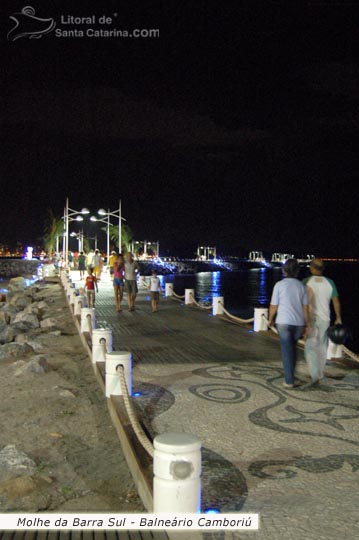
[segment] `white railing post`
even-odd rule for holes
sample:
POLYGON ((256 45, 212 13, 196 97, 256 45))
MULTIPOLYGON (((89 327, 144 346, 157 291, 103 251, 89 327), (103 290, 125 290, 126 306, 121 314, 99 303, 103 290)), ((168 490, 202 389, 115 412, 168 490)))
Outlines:
POLYGON ((105 357, 103 353, 103 341, 106 348, 106 353, 112 352, 112 330, 107 328, 99 328, 93 330, 92 335, 92 363, 101 362, 105 362, 105 357))
POLYGON ((188 305, 192 304, 194 303, 194 299, 195 291, 194 289, 185 289, 185 304, 188 305))
POLYGON ((254 311, 254 328, 253 328, 255 332, 263 331, 267 331, 268 329, 268 322, 267 324, 268 316, 268 308, 255 308, 254 311))
POLYGON ((92 329, 95 329, 96 325, 96 321, 95 308, 82 307, 81 312, 81 332, 89 332, 89 329, 88 316, 90 316, 92 329))
POLYGON ((191 434, 181 433, 166 433, 154 437, 154 459, 153 466, 154 476, 153 491, 154 513, 200 513, 201 499, 201 442, 198 437, 191 434))
POLYGON ((224 302, 224 297, 217 296, 212 298, 212 312, 213 316, 220 315, 221 315, 225 312, 223 312, 224 302))
POLYGON ((124 367, 125 378, 129 395, 132 396, 132 356, 130 352, 126 351, 114 351, 106 353, 106 397, 110 397, 112 395, 122 395, 119 376, 116 370, 119 365, 124 367))
POLYGON ((66 295, 69 300, 71 293, 75 286, 75 284, 74 284, 70 281, 68 281, 66 287, 66 295))
POLYGON ((72 307, 74 311, 74 307, 77 296, 76 289, 74 288, 73 287, 70 291, 70 295, 69 300, 70 308, 72 305, 72 307))
POLYGON ((166 283, 165 286, 165 297, 168 297, 173 296, 173 284, 171 283, 166 283))
POLYGON ((336 344, 328 338, 327 358, 329 360, 333 358, 342 358, 343 356, 343 349, 342 351, 343 346, 340 344, 336 344))
POLYGON ((140 275, 139 280, 139 287, 147 288, 146 280, 146 276, 144 276, 140 275))
POLYGON ((74 309, 74 314, 77 316, 81 316, 81 311, 84 306, 84 296, 82 295, 78 295, 80 296, 76 296, 75 300, 74 309))

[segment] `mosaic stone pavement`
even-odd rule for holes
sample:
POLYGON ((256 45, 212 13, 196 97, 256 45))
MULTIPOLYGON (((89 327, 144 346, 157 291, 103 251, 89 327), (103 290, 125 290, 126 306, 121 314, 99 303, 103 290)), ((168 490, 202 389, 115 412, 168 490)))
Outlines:
MULTIPOLYGON (((284 389, 278 341, 225 322, 198 308, 185 306, 175 299, 161 299, 158 313, 151 313, 149 293, 143 290, 139 293, 135 312, 124 311, 119 314, 115 312, 112 288, 110 282, 101 282, 96 304, 97 324, 109 326, 113 329, 114 349, 131 351, 133 356, 133 390, 142 394, 135 400, 148 428, 154 434, 172 431, 195 433, 203 442, 203 456, 202 509, 213 506, 224 512, 254 512, 260 515, 260 529, 256 532, 205 533, 203 537, 208 539, 243 538, 247 536, 257 539, 327 540, 352 539, 359 536, 359 520, 357 516, 359 501, 359 422, 358 371, 328 366, 325 380, 316 388, 284 389)), ((300 352, 299 373, 304 379, 307 375, 306 365, 300 352)))

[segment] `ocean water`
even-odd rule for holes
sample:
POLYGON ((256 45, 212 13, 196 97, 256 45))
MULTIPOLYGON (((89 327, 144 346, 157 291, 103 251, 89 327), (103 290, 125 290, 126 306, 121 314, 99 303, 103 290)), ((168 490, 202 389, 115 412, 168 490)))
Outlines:
MULTIPOLYGON (((282 268, 276 267, 274 268, 260 268, 246 269, 230 272, 206 272, 188 275, 170 275, 162 278, 162 283, 173 282, 175 293, 182 295, 187 287, 195 290, 196 299, 209 299, 213 296, 223 296, 226 309, 235 315, 245 318, 251 318, 255 307, 268 307, 274 284, 282 278, 282 268)), ((324 274, 333 279, 338 289, 342 308, 343 323, 350 327, 353 335, 353 341, 348 345, 350 349, 359 352, 359 263, 329 263, 324 274)), ((299 277, 300 280, 309 275, 308 267, 302 267, 299 277)))

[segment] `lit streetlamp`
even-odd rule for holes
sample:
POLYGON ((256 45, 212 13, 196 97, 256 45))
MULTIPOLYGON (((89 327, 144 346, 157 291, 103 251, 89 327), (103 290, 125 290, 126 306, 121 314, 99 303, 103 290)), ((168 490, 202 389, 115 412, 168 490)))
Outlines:
POLYGON ((69 235, 72 237, 73 237, 77 238, 78 242, 78 250, 79 252, 83 251, 83 231, 81 231, 77 233, 75 232, 73 232, 69 235))
POLYGON ((89 214, 91 212, 86 208, 82 208, 82 211, 77 211, 69 207, 69 201, 66 197, 66 203, 64 211, 64 225, 63 248, 63 259, 67 266, 68 262, 68 257, 69 235, 69 223, 72 221, 83 221, 83 215, 89 214))
POLYGON ((115 211, 106 210, 102 208, 98 210, 98 214, 103 217, 103 219, 93 216, 89 219, 92 221, 97 221, 101 222, 106 223, 107 227, 107 264, 108 264, 110 252, 110 217, 118 217, 118 225, 119 247, 119 252, 121 252, 122 244, 122 221, 126 221, 126 219, 122 217, 121 210, 121 199, 119 202, 119 209, 115 211))

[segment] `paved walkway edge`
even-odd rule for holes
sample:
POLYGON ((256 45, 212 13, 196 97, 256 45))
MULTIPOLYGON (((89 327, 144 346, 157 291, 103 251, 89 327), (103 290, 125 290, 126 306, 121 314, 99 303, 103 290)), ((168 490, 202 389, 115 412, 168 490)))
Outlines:
MULTIPOLYGON (((151 513, 153 509, 152 470, 152 461, 147 454, 138 441, 133 429, 125 408, 122 397, 118 396, 111 396, 111 398, 107 398, 107 404, 111 419, 118 435, 121 447, 128 466, 140 497, 147 511, 151 513)), ((67 296, 65 295, 68 303, 70 312, 72 316, 85 350, 90 360, 97 380, 103 392, 105 393, 105 383, 102 371, 97 364, 92 363, 92 350, 90 344, 90 334, 81 332, 80 318, 74 315, 72 308, 67 296)))

